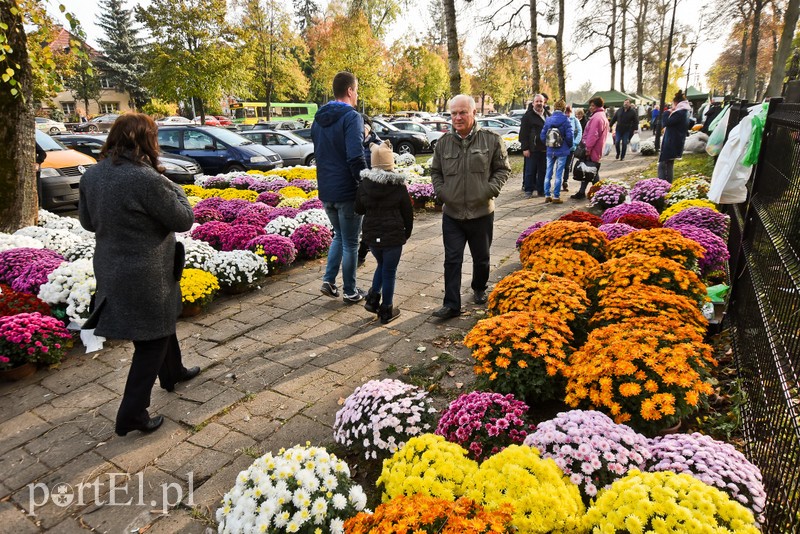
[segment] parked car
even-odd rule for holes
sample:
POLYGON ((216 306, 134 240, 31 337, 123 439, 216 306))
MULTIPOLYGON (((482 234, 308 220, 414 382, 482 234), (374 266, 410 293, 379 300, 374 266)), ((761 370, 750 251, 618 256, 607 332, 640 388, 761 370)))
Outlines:
POLYGON ((311 166, 315 165, 314 147, 313 143, 288 131, 277 132, 272 130, 268 130, 256 129, 257 130, 246 131, 241 133, 242 136, 259 144, 266 146, 281 156, 286 166, 301 165, 311 166))
POLYGON ((113 124, 120 115, 118 114, 106 114, 94 118, 86 122, 77 123, 72 129, 76 132, 89 132, 93 133, 110 131, 113 124))
POLYGON ((96 164, 96 160, 89 156, 68 148, 40 130, 35 131, 35 141, 37 146, 46 152, 46 158, 42 164, 40 173, 42 194, 41 207, 48 210, 67 205, 77 205, 79 198, 79 186, 80 180, 86 169, 96 164))
POLYGON ((391 124, 379 119, 373 118, 373 129, 378 136, 383 140, 389 140, 394 148, 394 151, 400 154, 408 153, 414 155, 418 153, 431 151, 431 146, 426 134, 401 130, 391 124))
MULTIPOLYGON (((220 122, 215 116, 209 115, 205 115, 205 126, 221 126, 220 122)), ((202 117, 198 116, 191 120, 191 123, 196 124, 201 124, 201 118, 202 117)))
POLYGON ((510 134, 519 134, 519 126, 510 126, 498 120, 486 118, 479 118, 475 120, 480 126, 480 127, 494 132, 502 136, 510 134))
POLYGON ((267 171, 283 165, 283 160, 275 152, 236 133, 223 128, 216 127, 187 125, 188 126, 164 126, 159 128, 158 134, 159 144, 162 151, 189 157, 197 161, 205 174, 213 175, 234 171, 257 170, 267 171))
POLYGON ((521 119, 524 114, 525 114, 526 110, 527 109, 514 109, 509 112, 509 117, 514 118, 521 119))
POLYGON ((444 133, 450 132, 452 128, 451 122, 442 119, 438 120, 437 119, 433 119, 429 121, 423 121, 422 124, 436 131, 444 133))
POLYGON ((310 142, 312 142, 311 133, 311 129, 309 128, 303 128, 305 129, 294 130, 293 129, 292 134, 306 140, 310 142))
POLYGON ((393 121, 391 124, 401 130, 425 134, 432 148, 434 148, 436 141, 444 135, 444 133, 433 129, 421 123, 408 120, 399 120, 397 121, 393 121))
POLYGON ((181 116, 169 116, 163 118, 156 121, 155 120, 156 124, 160 126, 165 125, 171 125, 192 124, 191 120, 181 116))
POLYGON ((522 124, 519 119, 510 117, 503 115, 498 115, 491 118, 493 119, 502 122, 510 126, 518 127, 522 124))
MULTIPOLYGON (((160 152, 159 157, 159 162, 165 169, 163 174, 172 181, 183 184, 191 184, 195 182, 195 178, 203 175, 202 171, 198 162, 190 158, 178 155, 160 152)), ((59 141, 67 147, 78 151, 97 159, 108 135, 73 134, 60 136, 59 141)))
POLYGON ((232 120, 228 117, 224 116, 213 116, 219 121, 219 125, 224 127, 228 126, 232 126, 234 124, 232 120))
POLYGON ((40 117, 36 117, 35 120, 36 128, 41 131, 48 133, 51 135, 56 135, 62 133, 66 133, 67 129, 64 123, 52 120, 48 118, 40 117))

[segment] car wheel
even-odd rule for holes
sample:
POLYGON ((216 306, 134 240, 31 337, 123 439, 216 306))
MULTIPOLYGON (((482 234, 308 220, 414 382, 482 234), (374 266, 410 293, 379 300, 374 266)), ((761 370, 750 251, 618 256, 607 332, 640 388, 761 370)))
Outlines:
POLYGON ((314 155, 311 155, 306 158, 305 165, 310 167, 316 165, 316 160, 314 155))
POLYGON ((87 129, 90 132, 94 133, 98 132, 98 128, 96 125, 92 124, 90 124, 87 129))
POLYGON ((520 132, 514 131, 509 131, 507 135, 518 135, 519 133, 520 132))
POLYGON ((50 135, 56 135, 60 133, 60 132, 59 128, 55 127, 51 127, 49 131, 50 135))
POLYGON ((228 173, 236 171, 237 172, 244 172, 246 171, 245 167, 239 164, 230 164, 225 168, 224 173, 228 173))
POLYGON ((413 145, 408 142, 404 141, 399 144, 397 149, 399 154, 408 154, 415 155, 415 150, 413 145))

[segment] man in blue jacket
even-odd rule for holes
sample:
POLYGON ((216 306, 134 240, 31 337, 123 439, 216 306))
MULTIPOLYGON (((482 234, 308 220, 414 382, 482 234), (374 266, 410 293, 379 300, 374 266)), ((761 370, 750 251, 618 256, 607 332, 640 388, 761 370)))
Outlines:
POLYGON ((356 214, 354 208, 357 190, 360 180, 360 173, 366 166, 363 148, 364 134, 364 121, 355 108, 358 96, 358 81, 352 73, 342 71, 336 74, 333 80, 334 100, 321 107, 316 114, 311 130, 315 151, 319 198, 323 203, 334 230, 334 238, 328 253, 327 264, 321 288, 322 293, 336 299, 340 294, 335 282, 341 265, 343 285, 343 301, 352 304, 363 300, 366 293, 356 287, 357 252, 362 216, 356 214))
POLYGON ((555 103, 555 111, 545 122, 540 134, 541 140, 546 147, 546 156, 547 160, 544 184, 545 203, 562 203, 560 196, 563 176, 566 162, 573 144, 573 132, 570 120, 564 112, 566 105, 562 98, 555 103))

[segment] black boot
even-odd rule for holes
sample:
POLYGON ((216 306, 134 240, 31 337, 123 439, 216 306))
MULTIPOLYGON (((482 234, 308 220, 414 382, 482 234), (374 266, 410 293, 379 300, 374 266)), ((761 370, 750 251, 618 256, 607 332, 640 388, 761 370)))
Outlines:
POLYGON ((370 289, 365 299, 364 307, 368 312, 373 313, 379 313, 379 309, 381 296, 379 293, 375 293, 370 289))
POLYGON ((400 310, 396 307, 392 306, 381 305, 379 313, 380 322, 383 324, 387 324, 397 318, 400 314, 400 310))

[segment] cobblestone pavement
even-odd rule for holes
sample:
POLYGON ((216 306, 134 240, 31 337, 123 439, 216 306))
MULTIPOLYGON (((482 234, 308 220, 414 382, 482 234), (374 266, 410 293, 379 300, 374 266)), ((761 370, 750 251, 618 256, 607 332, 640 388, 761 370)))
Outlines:
MULTIPOLYGON (((458 371, 439 375, 444 387, 456 388, 472 379, 468 351, 452 342, 461 338, 485 312, 471 303, 470 281, 471 263, 467 252, 462 283, 465 315, 444 323, 430 316, 444 297, 440 213, 420 211, 399 267, 395 303, 403 312, 397 320, 384 327, 359 305, 351 306, 319 294, 325 259, 305 263, 268 279, 258 291, 217 300, 206 313, 177 324, 186 366, 200 365, 202 372, 195 380, 179 385, 173 394, 154 387, 151 411, 167 418, 162 428, 148 436, 135 431, 122 439, 113 433, 114 419, 132 356, 131 343, 109 342, 103 350, 89 355, 76 348, 57 370, 42 370, 24 381, 0 385, 0 474, 0 531, 18 534, 47 531, 63 534, 89 531, 119 533, 206 532, 221 496, 234 484, 236 475, 262 453, 300 443, 331 444, 334 416, 342 399, 367 380, 389 376, 390 372, 431 363, 444 348, 458 371), (182 505, 169 507, 182 495, 182 505)), ((552 219, 587 204, 567 198, 562 205, 543 204, 543 199, 523 199, 520 175, 511 178, 497 200, 490 285, 520 266, 514 244, 520 232, 537 220, 552 219)), ((635 156, 624 162, 604 161, 601 176, 621 176, 646 167, 653 159, 635 156)), ((371 279, 374 259, 358 270, 359 286, 367 288, 371 279)))

